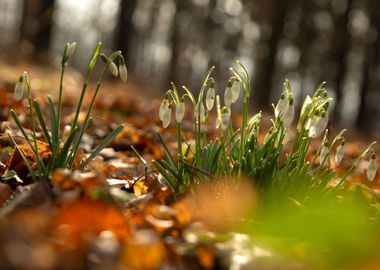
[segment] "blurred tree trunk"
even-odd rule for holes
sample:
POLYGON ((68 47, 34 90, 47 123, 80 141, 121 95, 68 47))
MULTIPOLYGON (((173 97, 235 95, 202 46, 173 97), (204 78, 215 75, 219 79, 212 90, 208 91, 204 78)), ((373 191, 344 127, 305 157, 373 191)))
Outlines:
POLYGON ((255 78, 256 78, 254 89, 257 91, 257 95, 255 97, 253 101, 257 106, 265 110, 271 109, 269 104, 271 91, 272 90, 273 74, 275 67, 276 57, 278 48, 278 44, 281 39, 283 31, 283 27, 288 7, 292 4, 292 1, 277 0, 273 0, 271 3, 272 16, 271 21, 271 28, 272 32, 267 46, 269 51, 268 56, 260 63, 259 69, 255 78))
POLYGON ((52 18, 54 10, 55 0, 38 0, 30 1, 24 0, 23 11, 23 19, 21 23, 20 36, 20 43, 25 42, 29 42, 34 45, 33 52, 36 58, 44 57, 44 54, 48 52, 50 40, 52 25, 52 18))
POLYGON ((373 28, 376 32, 376 40, 370 40, 365 50, 365 54, 363 74, 363 78, 360 89, 361 89, 361 94, 357 118, 356 121, 356 126, 363 129, 372 127, 374 123, 374 117, 372 117, 378 113, 376 109, 369 106, 368 98, 368 94, 370 93, 372 86, 377 84, 376 79, 378 80, 380 79, 374 77, 371 71, 374 71, 377 65, 379 65, 380 51, 380 40, 379 36, 380 32, 380 3, 376 1, 371 1, 369 10, 371 23, 373 28))
POLYGON ((350 45, 350 35, 348 31, 349 15, 352 6, 353 0, 347 0, 347 7, 345 12, 341 19, 338 21, 337 26, 338 31, 336 39, 337 43, 335 47, 336 52, 337 66, 336 87, 335 111, 334 113, 336 117, 339 117, 339 113, 341 109, 341 102, 343 94, 343 85, 347 67, 347 55, 349 51, 350 45))
POLYGON ((135 33, 132 20, 134 10, 136 9, 137 0, 120 0, 120 11, 119 15, 118 22, 115 32, 116 33, 115 37, 115 41, 116 49, 121 50, 124 56, 128 58, 128 54, 130 47, 130 42, 133 37, 135 33))

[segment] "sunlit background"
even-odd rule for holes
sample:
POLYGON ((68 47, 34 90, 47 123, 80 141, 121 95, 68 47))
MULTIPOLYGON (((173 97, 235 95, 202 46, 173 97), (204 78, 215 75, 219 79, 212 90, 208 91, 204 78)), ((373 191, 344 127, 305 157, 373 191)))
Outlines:
POLYGON ((346 127, 359 127, 371 132, 380 130, 380 40, 378 36, 380 28, 380 0, 193 0, 189 1, 177 0, 30 0, 0 0, 0 61, 10 55, 24 58, 39 64, 46 64, 59 57, 66 42, 77 41, 78 45, 74 66, 80 70, 85 69, 91 51, 99 40, 110 50, 121 49, 126 56, 130 75, 135 81, 148 82, 155 91, 162 91, 169 87, 169 82, 173 81, 180 85, 186 84, 194 89, 198 87, 204 74, 211 65, 216 65, 217 89, 224 92, 229 66, 239 59, 246 65, 253 79, 252 111, 271 109, 270 104, 275 101, 281 91, 284 78, 290 79, 298 105, 306 94, 310 94, 319 82, 326 81, 329 94, 336 99, 332 107, 336 124, 346 127))

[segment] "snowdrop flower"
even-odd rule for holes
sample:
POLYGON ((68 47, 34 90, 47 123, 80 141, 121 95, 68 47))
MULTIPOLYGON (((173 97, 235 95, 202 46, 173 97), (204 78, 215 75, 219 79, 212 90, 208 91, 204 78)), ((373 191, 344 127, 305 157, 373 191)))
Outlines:
POLYGON ((67 58, 69 58, 74 54, 76 47, 77 43, 75 42, 70 43, 72 44, 68 44, 67 48, 67 52, 66 54, 67 58))
POLYGON ((117 77, 118 75, 118 68, 116 64, 112 61, 109 66, 109 69, 113 76, 117 77))
POLYGON ((215 91, 214 84, 216 84, 212 81, 206 95, 206 106, 208 111, 211 111, 214 105, 215 97, 215 91))
POLYGON ((305 112, 307 108, 312 102, 312 100, 310 96, 308 95, 307 95, 304 102, 302 106, 300 115, 302 116, 305 112))
POLYGON ((229 111, 225 108, 224 108, 221 115, 221 127, 223 131, 226 131, 230 123, 230 116, 229 111))
POLYGON ((181 123, 184 117, 185 111, 185 106, 184 102, 181 102, 181 101, 177 104, 176 111, 176 121, 177 123, 181 123))
POLYGON ((15 87, 14 92, 14 98, 18 101, 20 101, 22 99, 24 90, 23 89, 23 76, 20 76, 18 81, 15 87))
POLYGON ((275 116, 276 118, 280 116, 284 111, 287 106, 288 101, 287 99, 287 95, 285 91, 283 94, 281 94, 280 98, 275 108, 275 116))
POLYGON ((328 122, 328 117, 326 112, 322 112, 317 111, 308 122, 306 126, 306 127, 309 131, 308 132, 308 136, 311 138, 316 138, 320 136, 322 132, 326 129, 328 122))
POLYGON ((367 177, 369 181, 373 181, 374 177, 375 178, 377 170, 377 164, 376 157, 375 153, 372 153, 371 158, 368 164, 367 173, 367 177))
POLYGON ((292 97, 293 96, 290 96, 288 106, 287 106, 283 116, 283 126, 288 129, 289 129, 293 121, 294 117, 294 101, 292 97))
POLYGON ((329 153, 328 143, 326 142, 322 148, 320 154, 320 165, 322 165, 326 160, 329 153))
POLYGON ((338 165, 340 164, 343 158, 344 154, 344 149, 345 141, 343 140, 339 146, 337 148, 335 158, 335 164, 338 165))
POLYGON ((199 121, 203 122, 205 114, 205 110, 204 105, 202 101, 200 101, 200 102, 196 104, 195 112, 195 116, 199 121))
POLYGON ((162 124, 164 128, 167 128, 169 126, 171 119, 171 111, 172 111, 170 107, 168 107, 164 112, 162 116, 162 124))
POLYGON ((160 106, 159 111, 159 118, 162 122, 163 118, 163 117, 165 113, 169 107, 169 101, 165 98, 164 98, 160 106))
POLYGON ((231 106, 233 98, 232 89, 232 82, 233 81, 229 80, 227 86, 226 90, 225 88, 224 98, 224 102, 225 106, 229 108, 231 106))
POLYGON ((238 100, 240 93, 241 86, 241 82, 237 80, 235 80, 233 84, 231 89, 232 95, 232 103, 234 103, 238 100))
POLYGON ((119 73, 120 77, 123 82, 126 82, 127 80, 128 75, 127 70, 124 59, 121 55, 119 58, 119 73))

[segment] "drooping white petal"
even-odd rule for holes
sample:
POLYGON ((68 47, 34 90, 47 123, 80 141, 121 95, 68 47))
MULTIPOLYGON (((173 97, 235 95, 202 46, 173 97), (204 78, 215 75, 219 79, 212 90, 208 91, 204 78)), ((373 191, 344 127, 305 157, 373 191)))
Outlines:
POLYGON ((377 163, 376 158, 371 157, 371 158, 368 164, 367 173, 367 177, 369 181, 373 181, 374 177, 375 178, 377 170, 377 163))
POLYGON ((294 105, 293 103, 289 103, 289 104, 286 108, 285 112, 283 116, 283 126, 288 129, 289 129, 293 121, 294 117, 294 105))
POLYGON ((176 121, 177 123, 181 123, 184 117, 185 113, 185 106, 184 102, 179 102, 176 108, 176 121))
POLYGON ((235 103, 238 99, 240 94, 241 86, 241 82, 237 80, 235 80, 231 89, 232 95, 232 103, 235 103))
POLYGON ((231 87, 227 87, 224 94, 224 102, 225 106, 229 108, 231 106, 232 102, 232 89, 231 87))
POLYGON ((329 153, 329 150, 327 146, 323 146, 320 153, 320 163, 321 165, 325 162, 327 157, 329 153))
POLYGON ((211 87, 210 87, 207 92, 206 97, 206 106, 208 111, 211 111, 214 105, 215 97, 215 88, 211 87))
POLYGON ((275 108, 275 116, 276 118, 280 116, 280 114, 283 114, 287 106, 288 102, 287 96, 286 93, 283 93, 280 98, 275 108))
POLYGON ((221 118, 221 127, 223 131, 226 131, 230 123, 230 115, 228 111, 226 111, 222 113, 221 118))
POLYGON ((335 158, 335 164, 338 165, 340 164, 343 158, 344 154, 344 144, 340 144, 337 148, 335 158))
POLYGON ((76 45, 76 42, 72 42, 72 43, 68 45, 67 49, 67 53, 66 54, 69 59, 74 53, 76 48, 77 43, 76 45))
POLYGON ((170 107, 168 107, 163 114, 162 120, 162 124, 164 128, 167 128, 169 126, 171 119, 171 111, 172 111, 170 107))
POLYGON ((162 122, 164 114, 168 108, 169 104, 169 103, 167 99, 163 99, 163 100, 160 106, 159 111, 159 118, 162 122))
POLYGON ((125 64, 121 64, 120 66, 119 64, 119 74, 122 81, 125 82, 127 81, 128 74, 127 69, 125 64))
POLYGON ((200 120, 199 121, 203 122, 205 114, 205 110, 204 105, 202 101, 199 101, 201 102, 196 104, 195 113, 196 118, 200 120))
POLYGON ((117 65, 113 62, 111 62, 109 66, 109 69, 112 74, 116 77, 118 76, 118 69, 117 65))
POLYGON ((304 114, 307 107, 308 106, 312 103, 312 100, 310 96, 308 95, 307 95, 304 102, 302 106, 300 115, 302 116, 304 114))
POLYGON ((19 81, 16 85, 14 91, 14 98, 18 101, 22 99, 23 95, 23 82, 21 82, 19 81))

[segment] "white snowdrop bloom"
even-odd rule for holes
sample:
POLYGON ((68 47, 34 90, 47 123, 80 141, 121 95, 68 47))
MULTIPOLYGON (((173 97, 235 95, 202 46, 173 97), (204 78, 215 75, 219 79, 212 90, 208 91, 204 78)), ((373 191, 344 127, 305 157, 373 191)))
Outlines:
POLYGON ((169 126, 171 119, 171 111, 172 111, 170 107, 168 107, 163 114, 162 120, 162 124, 164 128, 167 128, 169 126))
POLYGON ((184 117, 185 113, 185 106, 184 102, 179 102, 176 108, 176 121, 177 123, 181 123, 184 117))
POLYGON ((214 105, 215 97, 215 88, 212 86, 211 85, 207 92, 206 97, 206 106, 208 111, 211 111, 214 105))
POLYGON ((367 177, 369 181, 373 181, 374 177, 375 178, 377 170, 377 163, 375 154, 372 154, 371 158, 368 164, 367 173, 367 177))
POLYGON ((204 105, 202 101, 200 101, 200 102, 196 104, 195 113, 195 117, 200 120, 199 121, 203 122, 205 114, 205 110, 204 105))
POLYGON ((302 106, 300 115, 302 116, 305 112, 307 107, 312 103, 312 100, 310 96, 308 95, 307 95, 304 102, 302 106))
POLYGON ((289 103, 284 113, 282 121, 285 128, 289 129, 293 121, 294 117, 294 101, 292 97, 289 98, 289 103))
POLYGON ((276 118, 280 116, 280 114, 283 114, 288 102, 286 93, 282 93, 280 98, 275 108, 275 116, 276 118))
POLYGON ((327 159, 327 157, 329 153, 329 149, 327 145, 324 145, 321 150, 320 155, 320 164, 322 165, 327 159))
POLYGON ((24 90, 23 89, 23 76, 21 76, 20 75, 19 80, 16 85, 14 89, 14 98, 18 101, 22 99, 24 90))
POLYGON ((72 42, 72 43, 68 45, 66 54, 67 58, 69 58, 74 54, 76 47, 77 43, 76 42, 72 42))
POLYGON ((311 120, 310 119, 306 127, 309 129, 308 136, 311 138, 316 138, 320 136, 326 128, 328 123, 328 117, 326 113, 327 112, 323 112, 321 116, 317 115, 314 115, 311 120))
POLYGON ((233 97, 232 90, 232 82, 233 81, 229 80, 226 88, 224 94, 224 102, 225 106, 229 108, 231 106, 233 97))
POLYGON ((109 69, 113 76, 117 77, 118 75, 118 68, 116 64, 112 61, 109 66, 109 69))
POLYGON ((169 103, 167 99, 164 98, 160 106, 159 111, 159 118, 162 122, 164 114, 169 107, 169 103))
POLYGON ((316 125, 316 129, 317 133, 321 134, 326 128, 328 123, 328 116, 326 112, 322 112, 321 116, 319 120, 316 125))
POLYGON ((223 113, 222 111, 221 120, 221 127, 223 131, 226 131, 230 123, 230 115, 228 111, 226 109, 223 113))
POLYGON ((311 138, 315 138, 319 137, 324 130, 327 124, 327 121, 326 114, 323 120, 321 116, 320 117, 320 113, 318 110, 308 121, 306 125, 306 129, 308 129, 308 136, 311 138))
POLYGON ((344 146, 345 144, 343 140, 342 142, 337 148, 335 158, 335 164, 338 165, 340 164, 343 158, 344 154, 344 146))
POLYGON ((232 95, 232 103, 235 103, 238 99, 240 94, 241 86, 241 82, 237 80, 235 80, 233 84, 231 89, 232 95))
POLYGON ((125 82, 127 81, 128 74, 127 69, 125 63, 122 63, 124 64, 119 65, 119 74, 122 81, 125 82))

